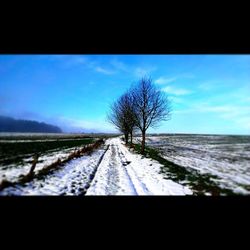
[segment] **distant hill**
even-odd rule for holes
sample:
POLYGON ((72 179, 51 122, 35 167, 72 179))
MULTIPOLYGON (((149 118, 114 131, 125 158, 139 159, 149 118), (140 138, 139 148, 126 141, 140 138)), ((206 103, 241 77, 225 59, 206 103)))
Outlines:
POLYGON ((62 133, 62 131, 59 127, 41 122, 26 120, 12 119, 14 118, 4 116, 0 116, 0 132, 20 132, 47 133, 62 133))

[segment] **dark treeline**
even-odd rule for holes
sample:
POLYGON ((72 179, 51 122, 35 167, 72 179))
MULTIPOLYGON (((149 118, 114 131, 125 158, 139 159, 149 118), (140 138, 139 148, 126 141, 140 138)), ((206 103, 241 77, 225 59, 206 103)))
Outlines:
POLYGON ((62 133, 62 131, 59 127, 41 122, 26 120, 19 120, 4 116, 0 116, 0 132, 20 132, 47 133, 62 133))
POLYGON ((125 143, 128 144, 130 135, 130 142, 132 145, 133 139, 133 133, 140 132, 142 136, 141 151, 144 154, 145 147, 146 133, 149 127, 156 127, 161 121, 170 119, 171 106, 166 94, 159 90, 153 83, 151 78, 144 77, 135 85, 128 90, 121 96, 111 105, 110 110, 107 117, 109 122, 113 124, 119 131, 123 133, 125 139, 125 143))

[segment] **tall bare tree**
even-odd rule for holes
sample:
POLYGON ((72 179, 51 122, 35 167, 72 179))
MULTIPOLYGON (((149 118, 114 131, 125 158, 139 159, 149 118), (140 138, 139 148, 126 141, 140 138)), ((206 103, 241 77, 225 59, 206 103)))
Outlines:
POLYGON ((145 149, 146 130, 150 127, 156 127, 159 123, 161 121, 170 119, 170 115, 171 109, 170 103, 165 93, 156 88, 156 87, 153 83, 151 78, 144 77, 130 90, 133 98, 133 105, 136 119, 135 124, 140 130, 142 134, 141 152, 144 153, 145 149))
POLYGON ((108 121, 116 127, 120 132, 124 134, 125 140, 126 145, 128 143, 129 129, 127 125, 125 117, 123 113, 120 105, 119 104, 119 100, 117 100, 111 105, 110 110, 107 116, 108 121))
POLYGON ((130 91, 128 91, 120 97, 120 103, 119 101, 122 111, 122 112, 124 115, 127 126, 129 131, 130 138, 130 142, 132 145, 133 139, 133 133, 136 129, 136 120, 135 107, 133 101, 133 96, 132 96, 130 91))
POLYGON ((132 140, 133 132, 135 128, 135 116, 133 102, 132 103, 133 98, 129 92, 127 92, 124 94, 116 101, 111 105, 110 111, 107 117, 109 122, 113 124, 118 130, 124 134, 126 145, 128 142, 128 138, 130 134, 131 139, 132 144, 132 140))

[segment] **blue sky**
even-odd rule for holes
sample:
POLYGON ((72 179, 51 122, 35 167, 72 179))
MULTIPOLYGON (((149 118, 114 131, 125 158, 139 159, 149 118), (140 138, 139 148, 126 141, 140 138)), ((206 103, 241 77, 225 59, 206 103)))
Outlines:
POLYGON ((65 131, 87 131, 91 130, 107 132, 114 132, 113 127, 105 120, 110 104, 142 76, 151 76, 157 86, 167 93, 172 103, 173 110, 171 120, 160 124, 158 128, 149 130, 149 132, 166 133, 202 133, 225 134, 250 134, 250 55, 0 55, 0 114, 20 118, 37 120, 59 125, 65 131))

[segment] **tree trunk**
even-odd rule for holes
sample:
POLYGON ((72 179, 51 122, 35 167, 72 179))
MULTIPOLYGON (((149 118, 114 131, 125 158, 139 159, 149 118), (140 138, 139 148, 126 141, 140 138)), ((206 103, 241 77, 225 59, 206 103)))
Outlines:
POLYGON ((127 132, 125 135, 125 144, 128 144, 128 137, 129 137, 127 132))
POLYGON ((130 142, 132 147, 133 137, 133 133, 131 131, 130 135, 131 141, 130 142))
POLYGON ((142 131, 142 138, 141 149, 141 153, 144 154, 145 150, 145 133, 146 135, 145 131, 142 131))
POLYGON ((31 168, 28 174, 29 176, 33 175, 34 170, 38 161, 39 155, 37 154, 35 154, 33 158, 33 160, 31 168))

